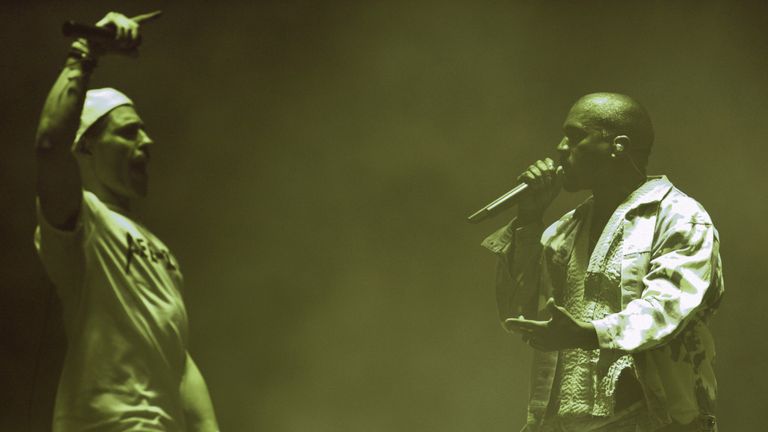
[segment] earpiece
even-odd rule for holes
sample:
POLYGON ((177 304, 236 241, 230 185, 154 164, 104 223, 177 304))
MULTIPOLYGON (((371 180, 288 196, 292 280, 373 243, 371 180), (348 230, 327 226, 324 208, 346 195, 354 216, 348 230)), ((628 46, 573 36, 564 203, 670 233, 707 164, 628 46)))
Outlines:
POLYGON ((620 141, 629 141, 629 137, 625 135, 620 135, 616 137, 615 137, 613 141, 613 150, 611 154, 611 158, 616 158, 619 154, 623 153, 624 149, 625 149, 624 144, 621 143, 623 142, 617 142, 620 141))
MULTIPOLYGON (((615 158, 619 155, 624 153, 625 147, 625 143, 628 144, 631 142, 629 137, 626 135, 619 135, 614 138, 613 143, 613 150, 610 157, 615 158)), ((631 152, 626 153, 626 157, 621 159, 627 159, 637 173, 644 178, 645 178, 644 172, 640 170, 635 161, 631 152)))

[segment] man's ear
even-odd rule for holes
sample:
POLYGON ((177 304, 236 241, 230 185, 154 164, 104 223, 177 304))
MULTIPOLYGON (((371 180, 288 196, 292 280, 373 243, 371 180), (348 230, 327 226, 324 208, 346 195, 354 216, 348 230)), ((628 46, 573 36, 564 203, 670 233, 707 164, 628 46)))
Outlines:
POLYGON ((619 154, 629 149, 631 144, 631 139, 626 135, 619 135, 614 138, 612 143, 613 147, 613 154, 619 154))

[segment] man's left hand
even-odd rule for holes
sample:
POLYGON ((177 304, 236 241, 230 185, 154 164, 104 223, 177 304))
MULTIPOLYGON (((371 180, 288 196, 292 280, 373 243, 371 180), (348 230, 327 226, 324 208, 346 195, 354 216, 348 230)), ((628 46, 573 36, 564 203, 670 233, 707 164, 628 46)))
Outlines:
POLYGON ((590 349, 598 349, 599 345, 594 326, 589 322, 582 321, 575 318, 565 309, 555 303, 554 299, 550 298, 545 307, 550 311, 552 318, 547 321, 528 320, 523 318, 509 318, 505 320, 505 327, 510 331, 521 333, 525 341, 534 348, 543 351, 556 351, 575 348, 590 349))

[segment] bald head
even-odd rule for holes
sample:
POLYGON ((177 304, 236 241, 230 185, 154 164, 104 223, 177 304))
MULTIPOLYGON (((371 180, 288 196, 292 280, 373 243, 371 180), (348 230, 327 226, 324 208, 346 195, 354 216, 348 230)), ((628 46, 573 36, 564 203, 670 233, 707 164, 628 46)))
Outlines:
POLYGON ((654 133, 651 121, 647 111, 637 101, 630 97, 622 94, 602 92, 585 95, 579 99, 571 109, 571 113, 578 113, 584 122, 598 128, 602 129, 607 137, 614 137, 618 135, 627 135, 631 141, 630 151, 648 154, 654 141, 654 133))

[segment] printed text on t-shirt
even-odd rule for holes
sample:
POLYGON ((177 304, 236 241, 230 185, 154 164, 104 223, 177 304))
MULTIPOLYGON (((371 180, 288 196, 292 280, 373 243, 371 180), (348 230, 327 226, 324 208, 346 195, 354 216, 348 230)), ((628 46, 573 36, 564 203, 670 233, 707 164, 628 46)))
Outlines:
POLYGON ((127 247, 126 254, 126 259, 125 272, 130 273, 130 268, 135 256, 151 260, 151 262, 165 265, 166 270, 171 271, 176 270, 176 266, 172 261, 170 253, 167 249, 159 249, 152 243, 141 237, 134 238, 130 232, 126 232, 127 247))

